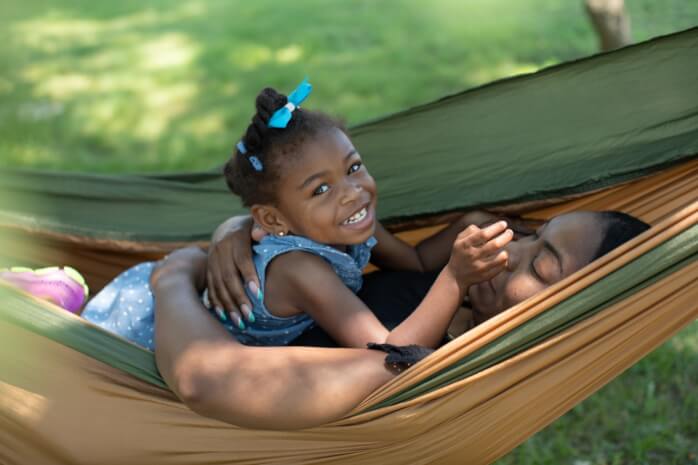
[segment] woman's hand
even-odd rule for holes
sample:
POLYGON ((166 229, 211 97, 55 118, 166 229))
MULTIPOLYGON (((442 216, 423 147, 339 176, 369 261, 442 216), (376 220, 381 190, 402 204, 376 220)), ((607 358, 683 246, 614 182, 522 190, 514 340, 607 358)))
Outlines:
POLYGON ((182 275, 187 276, 194 286, 200 291, 205 287, 206 265, 207 260, 206 253, 201 249, 197 247, 190 247, 176 250, 158 262, 150 278, 150 285, 153 290, 166 282, 168 278, 177 275, 182 275))
POLYGON ((245 292, 245 285, 258 299, 262 298, 257 275, 252 259, 252 240, 260 240, 266 234, 259 228, 255 228, 254 222, 250 216, 232 218, 218 228, 209 247, 207 273, 208 293, 209 301, 220 316, 224 316, 226 311, 235 325, 244 329, 243 314, 246 321, 254 322, 254 317, 250 302, 245 292))
POLYGON ((451 255, 447 267, 453 275, 461 288, 466 289, 470 285, 489 280, 505 268, 508 258, 508 253, 501 249, 513 239, 513 231, 507 228, 506 221, 499 221, 482 229, 474 225, 470 225, 458 235, 453 245, 451 255))

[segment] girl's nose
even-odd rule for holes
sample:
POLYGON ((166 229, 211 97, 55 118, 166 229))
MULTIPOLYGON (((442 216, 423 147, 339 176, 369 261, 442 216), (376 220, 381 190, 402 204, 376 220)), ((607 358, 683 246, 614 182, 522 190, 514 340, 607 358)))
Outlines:
POLYGON ((345 204, 353 202, 360 197, 362 189, 362 185, 352 182, 348 182, 345 188, 343 193, 342 202, 345 204))

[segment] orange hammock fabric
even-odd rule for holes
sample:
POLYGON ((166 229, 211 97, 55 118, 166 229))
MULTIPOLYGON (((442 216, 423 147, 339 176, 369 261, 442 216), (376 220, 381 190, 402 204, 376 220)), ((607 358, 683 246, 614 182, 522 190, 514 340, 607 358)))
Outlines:
POLYGON ((495 460, 578 403, 698 316, 698 264, 695 260, 593 316, 536 345, 485 370, 402 403, 373 410, 366 410, 467 355, 582 289, 602 279, 636 257, 698 224, 698 163, 691 162, 654 176, 531 213, 538 218, 581 206, 596 209, 619 208, 653 222, 652 229, 561 282, 470 331, 373 393, 344 419, 321 427, 289 432, 249 430, 200 417, 181 404, 168 390, 158 388, 28 330, 0 321, 0 336, 14 350, 0 354, 0 460, 4 463, 59 464, 215 464, 224 463, 257 464, 485 464, 495 460))

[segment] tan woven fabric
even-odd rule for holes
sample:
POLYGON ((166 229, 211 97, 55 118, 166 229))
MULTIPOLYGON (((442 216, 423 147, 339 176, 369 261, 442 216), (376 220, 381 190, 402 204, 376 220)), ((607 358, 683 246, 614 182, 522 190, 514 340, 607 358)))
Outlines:
MULTIPOLYGON (((224 463, 257 464, 486 464, 500 457, 609 381, 698 316, 698 261, 693 263, 540 344, 486 370, 402 404, 351 416, 327 426, 293 432, 249 431, 198 416, 177 401, 170 392, 148 384, 43 337, 13 325, 0 322, 0 339, 13 351, 0 354, 0 464, 217 464, 224 463)), ((663 241, 698 223, 698 164, 691 163, 664 173, 536 213, 545 217, 572 208, 622 209, 652 221, 655 227, 567 279, 465 334, 372 394, 354 412, 359 412, 438 371, 594 282, 663 241)))
POLYGON ((499 457, 575 405, 698 316, 696 281, 698 262, 550 340, 481 373, 402 406, 353 417, 333 425, 297 432, 248 431, 198 416, 176 401, 169 392, 158 389, 47 339, 13 326, 0 325, 0 333, 16 350, 2 356, 3 380, 0 384, 0 458, 7 464, 214 464, 218 463, 291 464, 327 463, 340 464, 486 464, 499 457))

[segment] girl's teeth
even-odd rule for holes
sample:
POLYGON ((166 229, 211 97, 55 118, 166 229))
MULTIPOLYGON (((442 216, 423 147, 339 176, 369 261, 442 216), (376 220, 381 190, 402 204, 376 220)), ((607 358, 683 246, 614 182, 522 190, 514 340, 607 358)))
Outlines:
POLYGON ((361 210, 343 222, 346 224, 351 224, 360 221, 366 216, 367 212, 366 207, 361 210))

